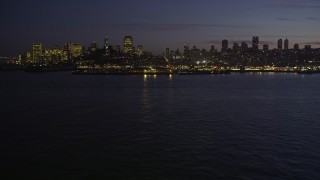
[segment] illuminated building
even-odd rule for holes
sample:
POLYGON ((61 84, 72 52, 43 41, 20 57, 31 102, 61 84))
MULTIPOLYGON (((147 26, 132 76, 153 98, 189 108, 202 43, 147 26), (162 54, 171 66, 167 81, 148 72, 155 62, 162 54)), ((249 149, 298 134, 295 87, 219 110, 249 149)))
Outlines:
POLYGON ((32 53, 30 52, 26 52, 25 55, 25 61, 27 64, 32 63, 33 63, 32 53))
POLYGON ((269 50, 269 46, 266 44, 264 44, 263 47, 263 51, 266 52, 269 50))
POLYGON ((139 56, 143 55, 143 46, 142 45, 138 45, 137 48, 136 54, 139 56))
POLYGON ((294 44, 294 50, 299 50, 299 44, 294 44))
POLYGON ((94 52, 97 50, 97 44, 94 40, 90 45, 89 51, 94 52))
POLYGON ((123 38, 124 48, 124 53, 129 54, 133 52, 134 52, 133 49, 133 38, 130 36, 126 36, 123 38))
POLYGON ((21 65, 22 63, 22 55, 19 55, 18 57, 18 61, 17 59, 16 64, 21 65))
POLYGON ((228 40, 223 40, 222 43, 222 47, 221 51, 226 51, 228 48, 228 40))
POLYGON ((107 36, 106 35, 104 42, 104 46, 105 54, 108 55, 109 55, 109 41, 107 36))
POLYGON ((284 49, 287 50, 289 49, 289 43, 288 39, 285 39, 284 45, 284 49))
POLYGON ((33 43, 33 49, 32 53, 33 61, 32 63, 39 63, 41 61, 42 55, 42 44, 40 43, 33 43))
POLYGON ((71 47, 71 56, 74 57, 79 57, 83 54, 82 49, 83 48, 82 44, 72 44, 71 47))
POLYGON ((278 50, 282 50, 283 44, 283 43, 282 39, 279 39, 278 42, 278 50))
POLYGON ((104 40, 104 46, 105 50, 108 50, 109 46, 109 41, 107 35, 104 40))
POLYGON ((68 53, 71 59, 72 58, 76 58, 82 56, 83 52, 83 45, 81 44, 72 43, 69 43, 65 44, 65 49, 68 53))
POLYGON ((253 50, 258 50, 259 48, 259 37, 257 36, 253 36, 252 41, 252 46, 253 50))
POLYGON ((64 63, 68 61, 68 55, 67 51, 65 51, 61 49, 57 48, 59 47, 55 47, 51 49, 46 49, 45 51, 45 55, 44 55, 46 62, 46 63, 51 64, 55 64, 64 63))

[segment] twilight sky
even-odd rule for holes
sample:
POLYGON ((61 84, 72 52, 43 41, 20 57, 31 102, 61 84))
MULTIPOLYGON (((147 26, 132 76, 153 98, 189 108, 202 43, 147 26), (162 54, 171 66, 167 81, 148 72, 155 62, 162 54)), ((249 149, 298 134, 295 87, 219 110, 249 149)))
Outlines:
POLYGON ((142 44, 144 48, 157 54, 163 53, 166 47, 173 49, 182 48, 185 43, 208 49, 213 44, 220 49, 222 39, 228 39, 229 43, 245 41, 251 46, 251 40, 254 35, 260 36, 260 44, 268 43, 270 47, 274 48, 278 39, 288 38, 292 49, 294 43, 300 43, 301 47, 305 44, 311 44, 315 48, 320 48, 320 0, 188 0, 79 0, 30 0, 26 1, 20 0, 0 1, 0 40, 1 44, 0 56, 13 56, 31 49, 33 42, 42 42, 45 48, 49 48, 55 45, 62 47, 65 42, 84 43, 86 47, 90 42, 96 41, 100 47, 106 34, 109 38, 110 44, 114 45, 118 44, 122 45, 122 38, 126 35, 133 36, 135 46, 142 44))

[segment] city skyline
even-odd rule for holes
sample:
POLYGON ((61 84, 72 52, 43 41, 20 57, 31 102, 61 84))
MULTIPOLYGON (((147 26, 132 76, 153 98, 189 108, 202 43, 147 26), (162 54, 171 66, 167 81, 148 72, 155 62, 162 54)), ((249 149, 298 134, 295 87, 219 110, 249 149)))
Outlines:
POLYGON ((265 44, 269 44, 269 49, 277 48, 277 39, 290 40, 289 49, 293 48, 294 44, 300 44, 300 48, 309 43, 314 48, 320 48, 320 36, 318 32, 320 17, 319 9, 320 3, 314 0, 300 1, 257 1, 253 2, 248 0, 238 1, 231 0, 225 1, 210 1, 204 0, 195 2, 191 1, 156 1, 150 2, 142 0, 137 3, 124 0, 116 2, 112 0, 107 2, 92 1, 88 2, 79 1, 76 5, 74 1, 39 2, 35 1, 21 2, 16 1, 6 2, 1 2, 1 20, 4 26, 1 30, 1 43, 6 44, 0 51, 1 56, 13 56, 23 53, 31 48, 30 43, 41 42, 48 47, 53 47, 57 45, 62 45, 67 42, 82 43, 87 47, 95 40, 100 47, 104 44, 102 36, 108 35, 110 45, 122 45, 122 36, 131 35, 135 40, 135 45, 142 44, 147 50, 159 55, 163 53, 166 48, 182 50, 185 43, 200 48, 210 49, 211 45, 215 45, 217 49, 221 48, 222 39, 228 39, 230 47, 234 42, 240 43, 245 41, 251 48, 252 36, 259 36, 259 50, 265 44))
MULTIPOLYGON (((215 46, 218 42, 211 45, 209 49, 204 48, 200 48, 194 45, 190 44, 184 44, 182 49, 176 48, 171 49, 167 47, 161 54, 155 54, 153 55, 167 56, 170 52, 175 51, 184 51, 185 48, 188 47, 188 49, 199 49, 204 50, 209 52, 213 51, 222 52, 229 50, 239 50, 244 48, 248 49, 265 51, 272 50, 291 50, 289 49, 295 50, 309 48, 316 49, 320 48, 315 48, 310 44, 303 44, 305 46, 299 46, 302 44, 296 43, 291 42, 286 38, 283 42, 282 38, 278 39, 277 43, 277 47, 270 49, 267 43, 276 44, 272 42, 260 41, 258 36, 252 36, 252 41, 231 41, 231 42, 227 39, 223 39, 220 43, 220 49, 215 46)), ((144 51, 152 54, 152 52, 144 49, 145 47, 143 45, 139 45, 135 44, 132 36, 123 36, 122 44, 109 44, 109 37, 105 36, 103 43, 101 46, 95 41, 93 41, 87 46, 81 43, 66 42, 62 45, 47 46, 40 42, 34 42, 32 47, 26 50, 23 54, 18 55, 22 55, 30 51, 34 51, 34 45, 40 46, 41 51, 45 52, 46 49, 58 49, 63 50, 70 49, 66 46, 74 44, 78 45, 82 52, 81 52, 79 56, 83 53, 89 53, 98 49, 103 49, 108 52, 110 47, 120 52, 129 53, 136 53, 140 50, 140 54, 144 51)))

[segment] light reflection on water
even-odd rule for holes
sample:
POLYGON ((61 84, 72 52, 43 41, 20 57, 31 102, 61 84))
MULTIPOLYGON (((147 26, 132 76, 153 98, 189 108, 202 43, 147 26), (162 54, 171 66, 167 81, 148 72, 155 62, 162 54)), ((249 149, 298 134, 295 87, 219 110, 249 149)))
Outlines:
POLYGON ((315 179, 319 178, 320 151, 319 136, 320 138, 319 106, 320 102, 319 83, 320 75, 304 75, 264 73, 260 74, 234 74, 222 76, 209 75, 193 76, 166 75, 124 76, 73 76, 67 73, 29 74, 1 73, 0 80, 2 117, 0 123, 1 157, 2 161, 0 169, 2 174, 13 179, 22 179, 40 177, 47 180, 53 177, 71 179, 80 179, 84 177, 106 179, 260 179, 265 177, 269 179, 315 179))

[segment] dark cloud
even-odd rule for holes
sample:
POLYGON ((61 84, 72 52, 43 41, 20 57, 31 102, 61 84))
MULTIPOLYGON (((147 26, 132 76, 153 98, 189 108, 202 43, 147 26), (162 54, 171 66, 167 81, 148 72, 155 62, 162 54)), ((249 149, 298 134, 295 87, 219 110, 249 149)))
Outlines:
POLYGON ((293 8, 302 9, 300 8, 309 9, 320 9, 320 5, 312 4, 287 4, 283 5, 284 7, 293 8))
POLYGON ((320 18, 316 17, 307 17, 306 19, 314 21, 320 21, 320 18))
POLYGON ((290 18, 282 17, 277 18, 278 21, 285 21, 294 22, 298 22, 298 20, 290 18))

